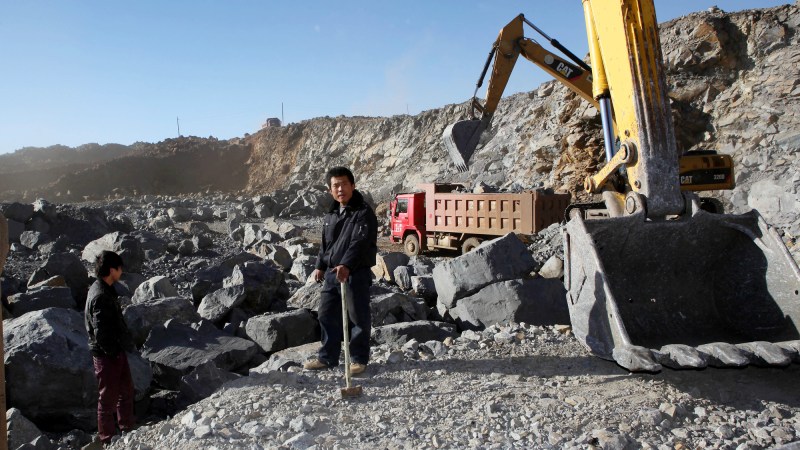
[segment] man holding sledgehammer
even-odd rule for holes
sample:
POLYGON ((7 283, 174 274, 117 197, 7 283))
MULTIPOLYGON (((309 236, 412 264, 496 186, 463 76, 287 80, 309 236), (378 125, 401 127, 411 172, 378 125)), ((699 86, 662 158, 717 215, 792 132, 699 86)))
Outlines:
POLYGON ((334 201, 324 219, 321 247, 313 277, 318 282, 324 282, 318 314, 322 346, 316 359, 305 362, 304 369, 317 370, 338 366, 343 335, 342 301, 341 282, 346 284, 348 313, 351 332, 349 346, 351 359, 350 374, 363 373, 369 361, 371 324, 369 291, 372 276, 371 267, 376 264, 377 244, 377 219, 372 209, 365 201, 361 193, 356 189, 353 173, 345 167, 334 167, 327 172, 327 183, 334 201))

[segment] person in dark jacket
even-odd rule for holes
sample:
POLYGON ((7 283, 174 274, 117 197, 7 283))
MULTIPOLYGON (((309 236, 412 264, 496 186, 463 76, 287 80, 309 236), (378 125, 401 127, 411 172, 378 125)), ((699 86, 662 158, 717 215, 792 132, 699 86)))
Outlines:
POLYGON ((371 326, 369 289, 372 283, 371 267, 376 264, 377 244, 377 219, 373 210, 365 201, 361 193, 355 189, 355 180, 351 171, 343 167, 334 167, 327 172, 327 181, 333 200, 329 212, 325 215, 321 247, 313 277, 318 282, 324 282, 318 314, 321 331, 322 346, 317 359, 306 362, 304 368, 312 371, 338 366, 343 334, 340 283, 346 282, 348 291, 348 313, 351 330, 350 348, 351 356, 351 372, 355 374, 363 372, 368 364, 370 350, 369 345, 371 326))
POLYGON ((96 280, 89 289, 85 310, 85 324, 89 337, 89 345, 93 358, 94 369, 98 384, 98 435, 103 444, 108 444, 116 433, 115 417, 122 433, 133 429, 135 422, 133 406, 134 400, 134 388, 126 352, 133 349, 132 337, 123 318, 117 294, 113 285, 122 275, 123 260, 116 252, 104 251, 96 259, 96 280))

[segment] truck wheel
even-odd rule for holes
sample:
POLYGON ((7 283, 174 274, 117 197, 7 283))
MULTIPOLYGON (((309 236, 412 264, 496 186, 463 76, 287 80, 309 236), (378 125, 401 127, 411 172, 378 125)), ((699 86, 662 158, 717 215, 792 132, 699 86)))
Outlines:
POLYGON ((420 248, 419 241, 418 237, 414 234, 410 234, 405 237, 404 244, 404 250, 407 255, 412 256, 417 256, 420 252, 420 248))
POLYGON ((462 253, 463 254, 465 254, 471 251, 475 248, 480 245, 481 241, 481 240, 475 237, 472 237, 465 240, 461 247, 462 253))

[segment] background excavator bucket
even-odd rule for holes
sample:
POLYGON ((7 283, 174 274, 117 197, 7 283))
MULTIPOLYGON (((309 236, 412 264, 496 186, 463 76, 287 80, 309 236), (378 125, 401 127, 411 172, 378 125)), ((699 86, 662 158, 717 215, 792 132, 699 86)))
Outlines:
POLYGON ((567 223, 565 234, 565 282, 573 331, 578 339, 593 353, 633 371, 657 372, 664 366, 673 368, 738 367, 750 364, 781 366, 800 360, 800 271, 778 235, 755 210, 741 215, 710 214, 695 207, 694 214, 675 221, 646 221, 642 214, 585 221, 577 214, 567 223))
POLYGON ((479 140, 481 134, 485 128, 485 122, 480 119, 472 119, 457 122, 448 126, 444 131, 442 137, 442 141, 450 156, 457 170, 465 173, 468 169, 468 162, 477 147, 479 140))

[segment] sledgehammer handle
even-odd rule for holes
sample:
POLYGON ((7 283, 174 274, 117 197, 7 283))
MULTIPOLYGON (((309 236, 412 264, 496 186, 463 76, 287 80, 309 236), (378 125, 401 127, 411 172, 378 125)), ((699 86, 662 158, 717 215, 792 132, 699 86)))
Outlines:
POLYGON ((347 307, 346 282, 341 282, 340 285, 341 289, 342 305, 343 338, 343 343, 345 359, 345 379, 347 389, 351 388, 350 354, 349 343, 349 316, 347 307))

